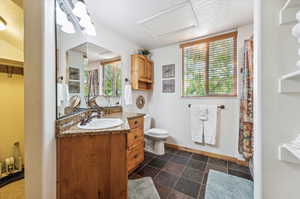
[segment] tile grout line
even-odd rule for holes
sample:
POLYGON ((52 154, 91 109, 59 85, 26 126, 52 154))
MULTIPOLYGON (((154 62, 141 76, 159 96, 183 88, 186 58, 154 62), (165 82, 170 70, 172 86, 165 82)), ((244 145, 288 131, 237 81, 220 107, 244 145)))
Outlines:
MULTIPOLYGON (((191 159, 192 155, 191 154, 187 162, 184 166, 184 167, 183 171, 174 184, 171 191, 176 189, 175 188, 175 187, 180 179, 180 178, 184 178, 183 175, 184 172, 187 167, 189 162, 191 159)), ((170 192, 167 197, 167 199, 169 199, 169 196, 171 192, 170 192)))

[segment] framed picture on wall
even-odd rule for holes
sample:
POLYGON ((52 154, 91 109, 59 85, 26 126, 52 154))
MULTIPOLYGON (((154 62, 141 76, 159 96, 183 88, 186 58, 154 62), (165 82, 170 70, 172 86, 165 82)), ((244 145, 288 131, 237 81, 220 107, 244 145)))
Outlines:
POLYGON ((168 80, 162 80, 162 92, 165 93, 175 93, 175 79, 172 79, 168 80))
POLYGON ((175 78, 175 64, 171 64, 167 65, 163 65, 162 68, 162 78, 175 78))
POLYGON ((80 93, 80 82, 78 81, 69 81, 69 93, 71 94, 80 93))
POLYGON ((80 80, 80 72, 79 68, 71 67, 69 67, 69 80, 80 80))

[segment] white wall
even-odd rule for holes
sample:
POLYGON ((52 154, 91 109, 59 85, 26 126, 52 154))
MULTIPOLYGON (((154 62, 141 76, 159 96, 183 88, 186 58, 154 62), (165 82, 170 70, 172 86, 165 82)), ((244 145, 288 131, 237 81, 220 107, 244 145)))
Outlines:
MULTIPOLYGON (((100 24, 96 24, 96 26, 97 36, 95 37, 89 36, 87 40, 92 43, 102 47, 120 55, 122 60, 123 88, 125 84, 124 78, 125 80, 126 76, 127 78, 131 79, 131 54, 135 54, 140 47, 133 43, 123 38, 114 32, 108 29, 102 25, 100 24)), ((124 111, 139 112, 144 113, 148 112, 148 92, 140 91, 133 91, 133 104, 129 106, 123 107, 124 111), (139 95, 143 95, 145 97, 146 103, 145 107, 142 109, 138 109, 135 104, 136 99, 139 95)))
POLYGON ((261 114, 262 120, 262 129, 261 133, 262 139, 262 185, 263 199, 299 199, 300 195, 299 187, 300 183, 300 165, 286 163, 278 160, 278 146, 282 143, 286 142, 294 138, 300 131, 300 94, 292 95, 280 94, 277 92, 278 88, 278 78, 285 74, 297 70, 295 64, 298 58, 297 51, 300 45, 296 43, 296 39, 291 36, 291 29, 293 25, 289 25, 279 26, 279 11, 286 1, 282 0, 266 0, 261 2, 262 4, 261 18, 262 22, 262 65, 259 65, 261 71, 262 91, 262 110, 261 114))
MULTIPOLYGON (((55 59, 55 51, 54 4, 54 0, 42 0, 37 2, 36 0, 24 0, 25 20, 25 162, 26 166, 25 175, 25 189, 27 199, 56 199, 56 149, 55 126, 55 59)), ((137 46, 121 38, 121 37, 101 26, 97 26, 97 37, 90 39, 96 42, 97 45, 102 46, 115 52, 122 52, 122 59, 127 70, 125 75, 128 75, 130 68, 130 58, 129 54, 132 53, 137 46)), ((135 95, 140 94, 140 92, 135 92, 135 95)), ((134 112, 135 108, 133 105, 132 109, 134 112)))
MULTIPOLYGON (((152 51, 153 54, 152 59, 154 62, 154 87, 153 92, 149 97, 149 112, 154 119, 154 127, 167 129, 171 135, 167 142, 191 148, 239 158, 242 158, 238 153, 239 113, 239 98, 185 98, 181 97, 181 85, 182 73, 181 54, 179 44, 177 44, 153 50, 152 51), (216 147, 198 145, 192 142, 189 130, 189 113, 188 104, 210 104, 225 105, 226 109, 221 111, 220 128, 220 132, 218 132, 218 139, 216 147), (161 85, 162 69, 162 65, 166 64, 175 64, 176 70, 175 74, 176 76, 176 89, 175 93, 167 94, 162 93, 161 85)), ((242 53, 244 40, 249 39, 252 34, 252 25, 239 27, 238 44, 238 66, 242 67, 242 53)))

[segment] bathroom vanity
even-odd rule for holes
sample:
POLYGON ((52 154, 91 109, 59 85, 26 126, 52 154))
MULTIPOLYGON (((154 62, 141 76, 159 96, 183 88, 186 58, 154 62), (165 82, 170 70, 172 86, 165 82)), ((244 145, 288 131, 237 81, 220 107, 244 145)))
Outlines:
POLYGON ((143 114, 129 113, 118 113, 108 114, 103 118, 114 118, 123 120, 123 124, 116 127, 105 129, 95 129, 91 130, 78 128, 78 124, 82 118, 87 117, 92 114, 88 110, 78 114, 57 120, 57 195, 58 199, 83 198, 108 199, 127 199, 127 189, 128 173, 135 169, 144 159, 144 149, 143 114))

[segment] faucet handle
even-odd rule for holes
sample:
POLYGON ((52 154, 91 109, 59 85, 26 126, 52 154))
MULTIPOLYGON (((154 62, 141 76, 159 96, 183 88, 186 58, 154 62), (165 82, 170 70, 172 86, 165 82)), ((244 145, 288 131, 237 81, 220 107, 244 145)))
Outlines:
POLYGON ((100 118, 103 118, 105 115, 105 111, 103 110, 101 111, 100 112, 100 118))

